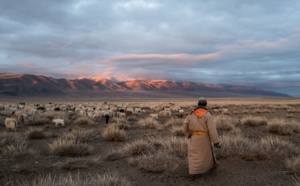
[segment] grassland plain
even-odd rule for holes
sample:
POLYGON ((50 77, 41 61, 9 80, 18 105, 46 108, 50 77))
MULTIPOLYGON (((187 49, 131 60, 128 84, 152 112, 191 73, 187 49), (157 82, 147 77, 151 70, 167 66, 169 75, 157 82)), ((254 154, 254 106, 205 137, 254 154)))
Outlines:
POLYGON ((264 99, 260 98, 240 99, 208 99, 208 108, 210 108, 216 121, 219 135, 222 145, 222 149, 215 149, 220 166, 212 173, 204 175, 194 181, 188 180, 187 149, 187 140, 182 134, 180 127, 185 117, 195 105, 197 99, 125 100, 96 100, 92 99, 84 100, 36 100, 32 99, 0 100, 0 134, 0 185, 128 185, 242 185, 300 185, 300 99, 264 99), (26 102, 26 107, 22 110, 29 115, 25 120, 24 125, 18 127, 16 132, 10 132, 5 128, 4 121, 6 117, 11 117, 12 110, 20 110, 18 106, 20 102, 26 102), (109 125, 105 124, 104 118, 96 119, 87 113, 97 110, 112 110, 118 108, 133 110, 131 114, 122 119, 115 115, 109 120, 109 125), (158 119, 150 117, 150 113, 159 113, 162 109, 171 111, 171 115, 159 115, 158 119), (64 118, 65 126, 57 127, 51 122, 53 118, 64 118), (47 111, 30 113, 30 109, 35 108, 36 104, 47 107, 47 111), (184 118, 177 118, 178 109, 183 109, 185 113, 184 118), (87 111, 86 116, 82 116, 82 112, 77 112, 76 108, 87 111), (62 110, 54 112, 53 109, 58 107, 62 110), (67 107, 72 109, 67 111, 67 107))

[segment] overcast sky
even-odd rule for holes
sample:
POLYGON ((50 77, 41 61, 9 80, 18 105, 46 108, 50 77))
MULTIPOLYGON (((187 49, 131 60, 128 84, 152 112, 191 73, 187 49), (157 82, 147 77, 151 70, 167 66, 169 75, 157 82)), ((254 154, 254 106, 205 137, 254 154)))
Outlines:
POLYGON ((0 0, 0 72, 39 74, 56 78, 76 78, 83 77, 106 78, 119 81, 133 79, 161 79, 202 83, 235 84, 258 86, 282 92, 300 96, 300 0, 189 0, 82 0, 0 0))

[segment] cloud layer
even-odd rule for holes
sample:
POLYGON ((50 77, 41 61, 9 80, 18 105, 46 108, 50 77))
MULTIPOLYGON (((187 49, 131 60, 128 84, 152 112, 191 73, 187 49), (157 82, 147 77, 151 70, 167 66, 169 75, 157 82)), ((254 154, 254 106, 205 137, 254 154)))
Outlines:
POLYGON ((41 74, 58 78, 101 77, 118 80, 131 79, 162 79, 203 83, 220 83, 225 84, 235 83, 258 86, 296 95, 300 95, 299 81, 300 77, 300 16, 299 12, 300 2, 296 0, 287 1, 229 0, 219 1, 215 0, 209 1, 190 0, 186 1, 172 0, 118 0, 105 1, 97 0, 66 0, 62 1, 54 0, 29 0, 25 2, 14 0, 1 0, 0 5, 0 72, 41 74))

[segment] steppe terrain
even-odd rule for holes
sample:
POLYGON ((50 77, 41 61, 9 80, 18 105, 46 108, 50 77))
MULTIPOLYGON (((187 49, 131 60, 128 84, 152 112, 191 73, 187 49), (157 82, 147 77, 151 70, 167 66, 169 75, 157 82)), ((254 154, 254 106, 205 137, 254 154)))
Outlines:
POLYGON ((193 181, 188 178, 187 149, 187 140, 182 131, 183 121, 192 109, 196 107, 197 99, 129 100, 33 100, 0 100, 0 185, 145 185, 228 185, 300 185, 300 99, 291 98, 279 99, 208 99, 208 106, 214 117, 222 145, 222 149, 215 149, 220 166, 212 172, 202 175, 193 181), (5 118, 12 117, 13 110, 17 114, 25 114, 24 123, 18 125, 16 132, 5 128, 5 118), (55 126, 52 119, 64 119, 66 126, 55 126), (106 126, 103 114, 107 112, 112 116, 106 126), (184 110, 183 117, 179 114, 179 110, 184 110), (152 117, 154 113, 158 114, 158 118, 152 117), (40 111, 44 107, 47 111, 40 111))

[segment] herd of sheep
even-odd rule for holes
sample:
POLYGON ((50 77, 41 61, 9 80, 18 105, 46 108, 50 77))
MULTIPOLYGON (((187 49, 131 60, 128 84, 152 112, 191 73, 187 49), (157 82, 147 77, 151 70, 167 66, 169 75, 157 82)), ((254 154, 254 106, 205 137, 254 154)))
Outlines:
MULTIPOLYGON (((64 112, 69 114, 73 113, 80 117, 87 117, 95 121, 98 121, 107 114, 111 117, 119 117, 117 118, 127 117, 133 114, 139 115, 143 113, 144 114, 157 119, 162 116, 170 116, 174 115, 175 117, 182 118, 188 112, 185 112, 185 107, 175 105, 174 103, 152 104, 138 106, 134 105, 134 106, 129 103, 109 103, 105 102, 101 103, 87 103, 69 104, 71 103, 59 104, 48 103, 46 104, 27 104, 23 102, 13 104, 0 104, 0 111, 3 110, 11 112, 11 117, 7 117, 5 120, 5 127, 9 130, 16 131, 17 127, 24 125, 25 119, 39 117, 39 114, 43 113, 52 112, 64 112)), ((65 126, 65 118, 55 118, 51 121, 57 126, 65 126)))

